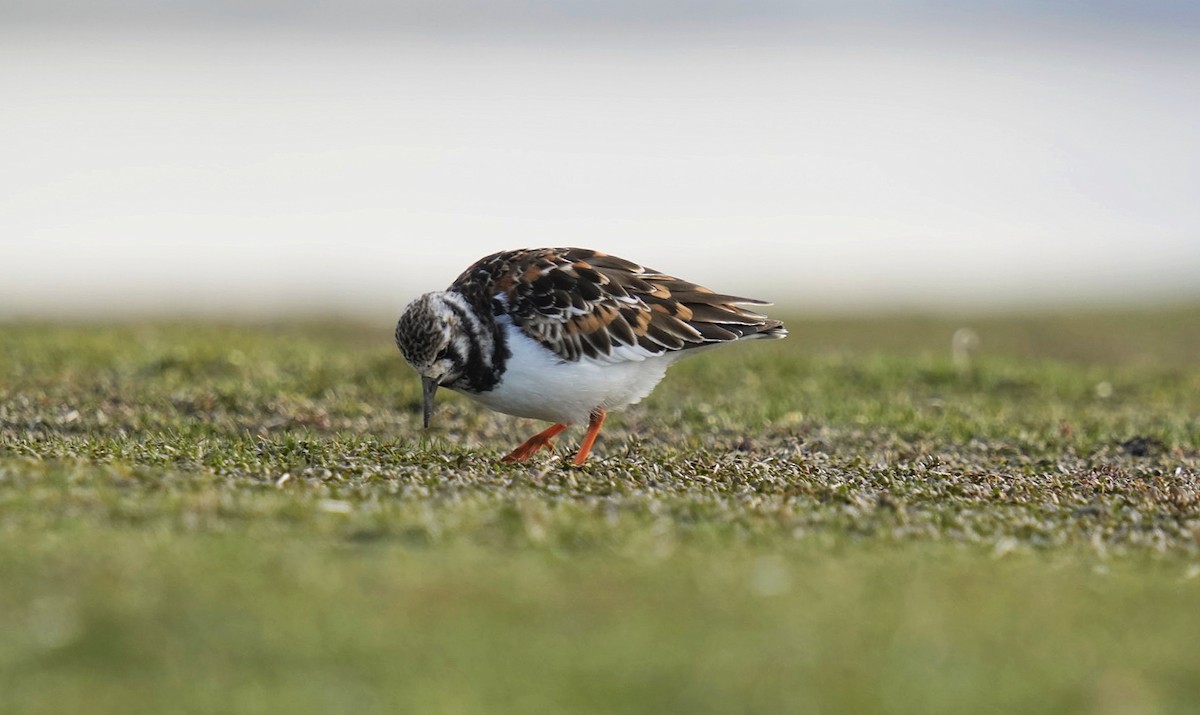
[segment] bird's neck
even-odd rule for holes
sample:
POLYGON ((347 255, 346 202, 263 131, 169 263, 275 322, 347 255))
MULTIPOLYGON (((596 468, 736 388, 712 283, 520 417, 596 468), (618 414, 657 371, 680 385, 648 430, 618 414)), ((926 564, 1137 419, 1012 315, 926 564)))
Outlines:
POLYGON ((511 355, 503 328, 496 319, 491 305, 480 306, 466 296, 455 291, 448 291, 442 295, 446 307, 458 317, 457 339, 463 347, 459 352, 463 360, 461 375, 450 387, 463 391, 476 393, 489 391, 498 384, 504 371, 507 359, 511 355))

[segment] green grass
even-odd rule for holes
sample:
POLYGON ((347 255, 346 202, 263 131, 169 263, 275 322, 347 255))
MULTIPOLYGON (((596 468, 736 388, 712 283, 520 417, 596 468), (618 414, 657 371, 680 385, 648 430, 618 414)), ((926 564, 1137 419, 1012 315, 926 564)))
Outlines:
POLYGON ((542 426, 489 413, 462 398, 441 394, 430 433, 419 430, 419 383, 390 343, 390 324, 299 323, 253 326, 190 322, 92 325, 0 324, 0 712, 445 713, 876 712, 1190 713, 1200 702, 1200 309, 1148 313, 969 319, 790 320, 791 339, 719 350, 678 364, 648 402, 613 417, 585 468, 566 464, 580 431, 565 434, 558 452, 515 467, 495 459, 542 426), (951 359, 951 335, 966 325, 983 341, 966 364, 951 359))

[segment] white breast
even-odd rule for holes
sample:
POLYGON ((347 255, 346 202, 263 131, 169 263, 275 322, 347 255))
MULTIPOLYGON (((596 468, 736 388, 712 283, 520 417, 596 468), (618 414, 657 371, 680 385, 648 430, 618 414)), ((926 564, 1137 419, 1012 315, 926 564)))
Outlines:
POLYGON ((586 422, 590 413, 598 406, 610 410, 638 402, 650 393, 679 354, 675 353, 617 362, 598 362, 583 358, 577 361, 565 361, 515 327, 502 315, 499 319, 506 333, 507 345, 511 353, 500 382, 493 390, 481 393, 464 393, 494 410, 512 415, 561 423, 575 423, 586 422))

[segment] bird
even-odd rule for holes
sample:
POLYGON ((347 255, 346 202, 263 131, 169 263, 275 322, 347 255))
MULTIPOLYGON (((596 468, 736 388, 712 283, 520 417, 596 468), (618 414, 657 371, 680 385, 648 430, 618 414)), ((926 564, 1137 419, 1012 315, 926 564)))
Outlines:
POLYGON ((446 290, 425 293, 408 304, 395 327, 395 341, 404 358, 422 376, 423 426, 429 428, 436 392, 441 386, 466 395, 496 412, 553 423, 502 458, 506 462, 524 462, 543 448, 552 448, 552 439, 574 424, 587 423, 587 430, 571 463, 584 465, 609 411, 638 402, 650 393, 677 359, 717 346, 750 339, 783 338, 788 334, 784 324, 745 307, 770 305, 764 301, 723 294, 622 258, 591 249, 566 247, 506 250, 489 255, 469 266, 446 290))

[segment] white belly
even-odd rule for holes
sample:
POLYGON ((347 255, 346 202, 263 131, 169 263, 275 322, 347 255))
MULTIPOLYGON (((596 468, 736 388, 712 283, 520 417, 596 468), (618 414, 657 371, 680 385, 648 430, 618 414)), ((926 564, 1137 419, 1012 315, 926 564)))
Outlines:
POLYGON ((506 328, 508 349, 512 352, 500 382, 493 390, 481 393, 464 393, 494 410, 516 416, 561 423, 585 423, 593 410, 598 407, 610 410, 638 402, 649 394, 663 377, 668 367, 679 355, 670 353, 641 360, 606 363, 594 362, 585 358, 572 362, 563 360, 509 324, 506 328))

